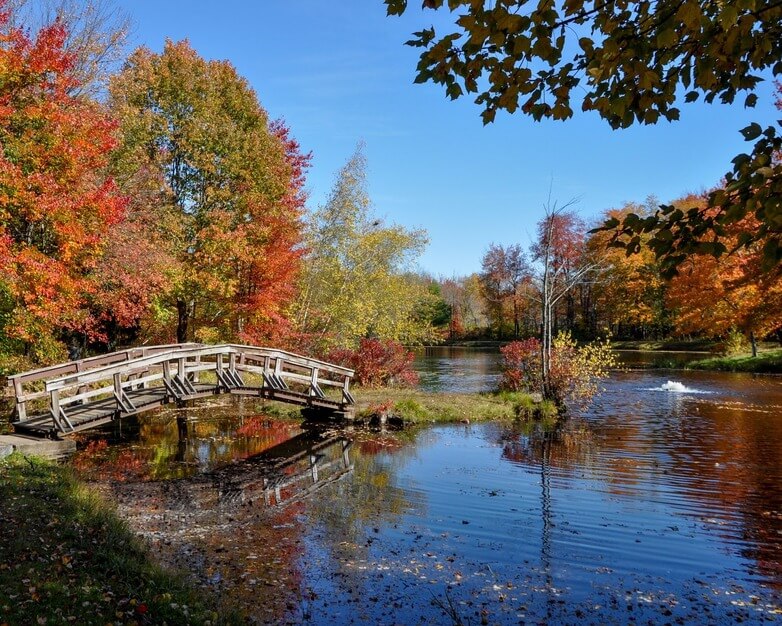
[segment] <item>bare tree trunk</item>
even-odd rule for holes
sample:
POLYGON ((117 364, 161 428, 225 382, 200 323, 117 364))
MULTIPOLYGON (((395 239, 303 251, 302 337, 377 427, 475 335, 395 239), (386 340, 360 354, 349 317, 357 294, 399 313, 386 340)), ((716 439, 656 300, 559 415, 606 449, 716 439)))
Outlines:
POLYGON ((187 342, 189 323, 191 308, 185 300, 177 300, 176 304, 178 316, 177 327, 177 343, 183 343, 187 342))
POLYGON ((541 299, 542 309, 541 374, 543 398, 552 399, 552 390, 550 384, 551 333, 551 319, 552 309, 550 265, 553 225, 553 217, 551 217, 547 226, 547 231, 545 236, 543 266, 542 287, 542 295, 541 299))

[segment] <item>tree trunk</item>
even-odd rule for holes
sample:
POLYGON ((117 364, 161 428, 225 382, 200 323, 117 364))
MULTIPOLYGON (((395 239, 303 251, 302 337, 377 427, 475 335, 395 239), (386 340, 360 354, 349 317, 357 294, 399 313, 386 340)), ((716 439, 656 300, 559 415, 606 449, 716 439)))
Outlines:
POLYGON ((751 343, 752 357, 757 357, 757 345, 755 336, 753 331, 750 331, 749 335, 750 343, 751 343))
POLYGON ((190 312, 190 308, 187 302, 178 299, 176 303, 178 316, 177 331, 177 343, 183 343, 187 342, 188 331, 190 312))

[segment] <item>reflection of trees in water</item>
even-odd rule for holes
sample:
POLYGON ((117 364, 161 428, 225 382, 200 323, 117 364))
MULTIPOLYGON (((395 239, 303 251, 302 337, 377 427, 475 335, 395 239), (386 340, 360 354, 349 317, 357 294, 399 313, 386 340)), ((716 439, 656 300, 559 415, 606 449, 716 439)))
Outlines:
POLYGON ((502 428, 494 435, 503 447, 502 458, 515 463, 535 467, 544 462, 549 466, 553 466, 560 474, 574 476, 583 472, 593 466, 595 448, 592 433, 587 424, 579 420, 556 420, 554 421, 528 421, 515 424, 509 428, 502 428))
POLYGON ((704 514, 711 520, 717 520, 722 535, 729 539, 733 528, 739 526, 740 539, 749 544, 742 548, 743 556, 754 561, 760 574, 777 588, 782 588, 782 453, 782 419, 764 407, 699 402, 691 404, 691 415, 681 419, 677 429, 659 429, 660 445, 669 458, 668 465, 675 476, 685 477, 686 481, 677 481, 676 485, 685 497, 698 501, 704 514))
POLYGON ((89 436, 74 460, 75 465, 85 478, 96 480, 166 480, 186 477, 222 463, 235 462, 259 453, 288 439, 302 431, 297 425, 290 422, 271 419, 262 415, 234 415, 228 412, 206 415, 180 410, 125 421, 112 432, 101 431, 89 436), (112 444, 102 446, 101 441, 112 444))
POLYGON ((546 603, 547 619, 552 619, 557 613, 558 598, 555 586, 552 564, 555 560, 552 537, 556 512, 552 505, 551 482, 553 466, 559 474, 572 475, 589 465, 593 453, 591 433, 585 424, 567 420, 529 421, 516 424, 511 428, 498 433, 500 442, 503 447, 502 458, 525 466, 532 471, 538 471, 540 478, 540 502, 541 522, 540 563, 547 596, 546 603))
POLYGON ((727 541, 742 541, 741 554, 755 564, 751 569, 777 588, 782 587, 782 428, 778 413, 763 407, 678 398, 649 415, 607 415, 598 417, 592 424, 576 419, 558 425, 530 423, 506 429, 497 428, 496 437, 503 447, 502 458, 532 468, 546 468, 559 476, 575 478, 584 473, 603 482, 610 493, 634 498, 661 484, 670 495, 669 504, 675 506, 678 499, 690 503, 683 510, 727 541))
POLYGON ((740 549, 742 555, 756 564, 754 571, 776 587, 782 587, 782 457, 782 423, 779 406, 753 405, 747 402, 720 402, 709 397, 668 394, 641 415, 611 414, 599 417, 600 447, 612 453, 602 455, 606 479, 622 485, 622 495, 636 495, 641 481, 663 486, 672 493, 671 501, 678 499, 688 502, 688 514, 732 544, 738 539, 745 544, 740 549))

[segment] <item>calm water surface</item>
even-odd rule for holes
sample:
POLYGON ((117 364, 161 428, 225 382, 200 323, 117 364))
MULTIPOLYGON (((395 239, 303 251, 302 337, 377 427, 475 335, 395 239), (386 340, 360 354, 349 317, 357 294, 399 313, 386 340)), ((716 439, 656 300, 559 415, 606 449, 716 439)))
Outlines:
MULTIPOLYGON (((424 390, 442 392, 473 392, 490 391, 496 388, 499 382, 501 356, 497 348, 479 348, 455 346, 432 346, 415 350, 415 364, 421 378, 420 385, 424 390)), ((679 368, 692 361, 712 356, 707 352, 662 351, 615 350, 617 360, 621 367, 629 369, 662 368, 679 368)))
MULTIPOLYGON (((164 560, 189 570, 197 582, 244 607, 260 623, 499 624, 533 623, 696 624, 778 621, 782 588, 782 378, 648 370, 615 373, 592 406, 560 426, 493 424, 432 427, 413 432, 315 431, 263 417, 256 406, 245 402, 218 403, 180 412, 179 428, 172 412, 143 417, 138 426, 106 444, 95 438, 74 462, 114 497, 134 528, 147 537, 164 560)), ((471 391, 495 376, 490 355, 420 360, 427 388, 453 389, 459 377, 471 391)))

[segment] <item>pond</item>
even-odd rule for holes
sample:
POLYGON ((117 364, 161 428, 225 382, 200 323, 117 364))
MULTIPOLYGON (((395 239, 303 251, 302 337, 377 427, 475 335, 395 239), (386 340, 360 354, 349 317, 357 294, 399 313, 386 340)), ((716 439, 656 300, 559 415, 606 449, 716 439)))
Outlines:
MULTIPOLYGON (((614 373, 595 402, 563 424, 484 424, 441 426, 401 432, 313 429, 268 418, 251 401, 218 402, 141 417, 137 425, 104 441, 97 436, 73 462, 119 504, 120 511, 165 561, 188 570, 196 582, 246 610, 258 623, 385 624, 760 623, 779 620, 782 605, 782 379, 735 374, 639 370, 614 373)), ((488 357, 455 358, 424 377, 429 388, 451 388, 458 370, 471 386, 492 375, 488 357)))

